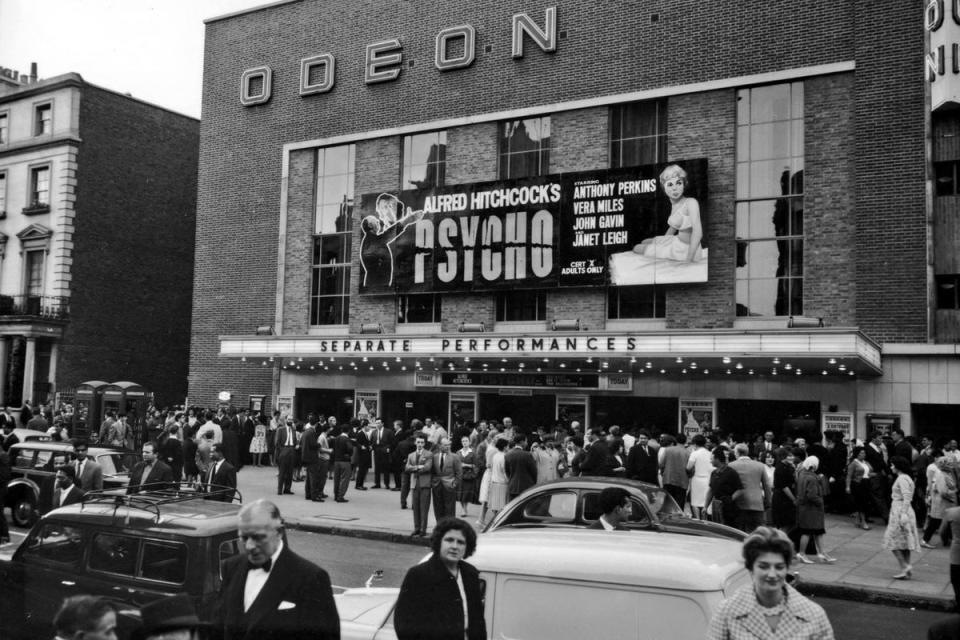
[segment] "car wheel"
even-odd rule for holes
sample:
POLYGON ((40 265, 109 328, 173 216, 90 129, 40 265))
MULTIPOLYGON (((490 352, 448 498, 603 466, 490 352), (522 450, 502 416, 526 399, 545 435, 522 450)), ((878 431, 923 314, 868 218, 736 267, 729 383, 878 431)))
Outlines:
POLYGON ((20 527, 31 527, 37 516, 37 509, 35 504, 29 497, 25 496, 16 500, 12 509, 12 519, 14 524, 20 527))

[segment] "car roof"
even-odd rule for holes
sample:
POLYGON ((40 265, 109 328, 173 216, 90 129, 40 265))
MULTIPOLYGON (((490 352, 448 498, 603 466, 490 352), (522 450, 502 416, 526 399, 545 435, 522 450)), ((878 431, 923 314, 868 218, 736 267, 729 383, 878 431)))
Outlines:
POLYGON ((744 569, 740 543, 724 539, 645 531, 609 531, 565 528, 528 530, 503 529, 479 535, 476 553, 468 561, 482 571, 538 577, 698 591, 715 591, 723 589, 733 575, 744 569), (544 561, 545 550, 554 561, 544 561))
POLYGON ((657 485, 645 482, 625 478, 606 476, 575 476, 548 481, 535 485, 534 489, 538 490, 546 488, 561 488, 565 487, 574 488, 602 488, 606 486, 617 486, 632 487, 640 489, 663 491, 663 489, 657 485))
POLYGON ((161 533, 175 533, 180 536, 202 537, 229 531, 236 532, 237 518, 241 505, 201 499, 192 499, 149 507, 140 507, 111 504, 107 501, 84 502, 61 507, 44 515, 43 521, 54 519, 58 522, 90 526, 101 526, 111 528, 134 529, 146 532, 161 533))
MULTIPOLYGON (((11 446, 11 450, 16 449, 24 449, 59 452, 73 452, 73 445, 69 442, 46 440, 31 440, 24 442, 20 442, 11 446)), ((88 446, 88 455, 95 455, 107 453, 138 453, 134 451, 119 448, 88 446)))
POLYGON ((51 437, 44 431, 25 428, 13 428, 13 434, 16 435, 20 442, 52 441, 51 437))

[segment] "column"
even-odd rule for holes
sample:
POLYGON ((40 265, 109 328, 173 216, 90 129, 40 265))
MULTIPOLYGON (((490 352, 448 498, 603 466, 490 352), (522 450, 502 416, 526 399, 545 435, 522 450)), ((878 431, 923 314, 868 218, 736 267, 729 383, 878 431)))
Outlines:
MULTIPOLYGON (((50 394, 51 402, 55 399, 57 390, 56 385, 56 380, 58 361, 58 351, 59 343, 55 340, 51 340, 48 380, 50 387, 50 394)), ((60 407, 54 407, 54 411, 58 411, 60 407)))
POLYGON ((0 406, 6 405, 5 391, 7 379, 9 348, 9 341, 4 337, 0 337, 0 406))
POLYGON ((36 337, 26 337, 26 346, 24 360, 24 372, 22 392, 20 402, 24 400, 28 399, 33 403, 35 399, 33 397, 33 388, 36 365, 36 337))

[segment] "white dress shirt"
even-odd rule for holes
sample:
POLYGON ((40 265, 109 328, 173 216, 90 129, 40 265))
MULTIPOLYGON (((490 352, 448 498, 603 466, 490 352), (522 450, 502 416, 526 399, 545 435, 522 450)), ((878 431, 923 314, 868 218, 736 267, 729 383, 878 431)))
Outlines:
MULTIPOLYGON (((259 569, 248 571, 245 584, 244 595, 244 612, 247 612, 255 601, 269 577, 269 572, 259 569)), ((274 569, 278 558, 283 549, 282 539, 276 551, 271 556, 272 570, 274 569)))

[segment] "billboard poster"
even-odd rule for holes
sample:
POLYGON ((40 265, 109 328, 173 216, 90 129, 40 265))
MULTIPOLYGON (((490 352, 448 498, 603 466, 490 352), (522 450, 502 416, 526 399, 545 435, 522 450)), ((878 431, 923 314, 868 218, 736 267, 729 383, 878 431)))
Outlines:
POLYGON ((707 164, 705 158, 609 170, 561 174, 388 193, 368 193, 360 198, 360 294, 411 293, 610 285, 619 286, 701 282, 707 281, 708 248, 703 231, 706 225, 707 164))
POLYGON ((679 431, 685 434, 688 438, 699 433, 707 433, 713 430, 716 413, 716 400, 712 398, 681 398, 679 402, 679 431))
POLYGON ((372 421, 379 416, 379 405, 380 395, 379 391, 373 390, 358 390, 355 390, 354 406, 355 410, 355 417, 372 421))
POLYGON ((821 417, 821 431, 825 434, 831 431, 840 432, 844 436, 849 438, 853 437, 853 428, 854 422, 853 413, 845 412, 835 413, 823 413, 821 417))

